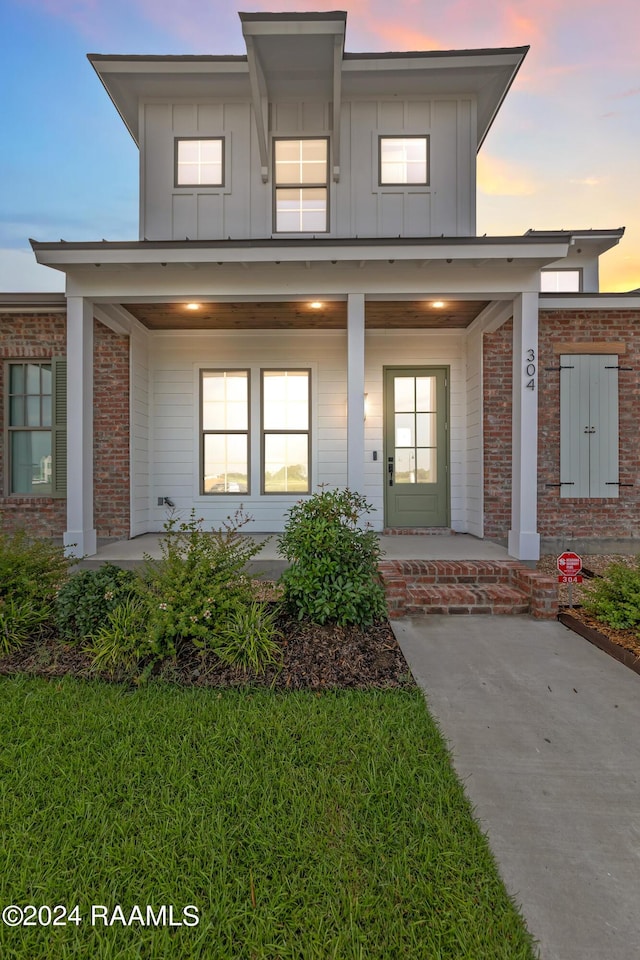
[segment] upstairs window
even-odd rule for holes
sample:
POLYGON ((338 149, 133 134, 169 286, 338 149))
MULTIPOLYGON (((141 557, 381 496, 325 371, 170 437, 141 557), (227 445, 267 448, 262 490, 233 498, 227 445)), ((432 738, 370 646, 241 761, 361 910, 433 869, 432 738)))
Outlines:
POLYGON ((278 139, 274 143, 275 195, 275 232, 320 233, 328 231, 328 142, 326 138, 320 139, 278 139))
POLYGON ((566 268, 557 270, 542 270, 541 273, 540 291, 550 293, 581 292, 582 271, 579 269, 570 269, 566 268))
POLYGON ((175 186, 224 186, 224 138, 210 138, 206 139, 192 138, 180 138, 175 140, 175 186))
POLYGON ((406 137, 379 137, 379 179, 380 185, 400 186, 411 185, 427 185, 429 181, 428 156, 428 136, 410 136, 406 137))

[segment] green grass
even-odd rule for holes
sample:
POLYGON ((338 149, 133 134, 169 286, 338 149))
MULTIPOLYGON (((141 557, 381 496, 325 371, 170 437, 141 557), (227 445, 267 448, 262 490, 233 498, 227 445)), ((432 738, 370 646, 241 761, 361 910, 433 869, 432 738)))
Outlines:
POLYGON ((0 680, 0 904, 79 905, 83 923, 52 928, 0 928, 0 956, 5 960, 166 958, 352 960, 446 960, 530 960, 534 956, 529 937, 498 876, 486 842, 473 820, 441 739, 418 691, 312 693, 188 690, 157 684, 133 691, 113 685, 18 678, 0 680), (174 905, 176 920, 188 903, 199 908, 198 927, 91 926, 87 919, 93 903, 124 907, 174 905))

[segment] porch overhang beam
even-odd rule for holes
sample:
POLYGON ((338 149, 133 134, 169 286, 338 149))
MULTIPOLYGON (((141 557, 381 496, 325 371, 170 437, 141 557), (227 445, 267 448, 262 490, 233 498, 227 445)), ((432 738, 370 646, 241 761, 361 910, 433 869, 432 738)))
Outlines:
POLYGON ((448 240, 425 238, 414 242, 303 240, 287 241, 228 241, 224 244, 213 241, 178 241, 166 244, 159 241, 84 243, 42 243, 31 241, 37 262, 63 271, 69 266, 89 264, 116 265, 186 264, 201 265, 245 263, 342 263, 346 262, 371 263, 417 261, 422 264, 436 261, 467 263, 483 259, 490 263, 502 260, 511 263, 527 260, 539 268, 567 256, 569 242, 557 241, 537 242, 522 238, 495 238, 478 240, 474 238, 454 238, 448 240))

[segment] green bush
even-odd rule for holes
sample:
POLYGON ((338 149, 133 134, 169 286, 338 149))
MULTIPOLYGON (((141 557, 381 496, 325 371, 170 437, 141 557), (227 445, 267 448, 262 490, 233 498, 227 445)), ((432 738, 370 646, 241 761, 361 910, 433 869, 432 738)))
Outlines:
POLYGON ((619 629, 635 629, 640 635, 640 558, 633 567, 618 563, 609 566, 602 577, 594 582, 583 601, 584 608, 610 626, 619 629))
POLYGON ((68 576, 68 562, 64 555, 64 550, 48 541, 30 539, 23 531, 12 534, 0 534, 0 635, 2 647, 6 652, 30 637, 36 637, 53 622, 56 593, 68 576))
POLYGON ((112 564, 107 563, 97 569, 82 571, 69 578, 59 591, 56 602, 56 615, 58 628, 61 634, 68 639, 81 640, 96 633, 106 622, 110 613, 135 592, 139 578, 134 572, 122 569, 112 564))
MULTIPOLYGON (((251 605, 254 595, 252 581, 246 574, 246 563, 261 550, 261 545, 239 532, 249 520, 241 510, 226 521, 221 530, 206 533, 192 510, 189 521, 180 522, 173 516, 165 526, 165 535, 161 543, 162 558, 156 562, 147 556, 145 580, 147 586, 149 609, 148 631, 150 652, 159 659, 176 656, 184 642, 189 642, 202 649, 217 649, 219 635, 224 637, 225 650, 232 642, 228 622, 238 618, 240 610, 251 605)), ((236 642, 240 651, 245 639, 239 635, 236 642)))
POLYGON ((378 562, 381 556, 378 537, 370 527, 361 526, 361 518, 372 509, 363 496, 348 489, 338 490, 324 490, 298 502, 290 511, 285 530, 279 540, 279 551, 291 564, 281 577, 286 603, 299 619, 307 618, 313 622, 321 624, 331 621, 343 625, 350 624, 367 625, 386 614, 385 596, 378 572, 378 562))

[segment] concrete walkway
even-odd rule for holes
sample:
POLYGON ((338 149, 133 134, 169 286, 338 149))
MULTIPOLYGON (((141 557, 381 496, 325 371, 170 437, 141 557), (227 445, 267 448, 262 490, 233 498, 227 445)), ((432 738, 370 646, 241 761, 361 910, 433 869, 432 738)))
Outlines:
POLYGON ((541 960, 639 960, 640 949, 640 677, 558 623, 535 621, 526 617, 456 617, 432 616, 417 620, 398 620, 391 625, 451 749, 455 765, 488 838, 508 889, 521 906, 530 930, 539 942, 541 960))

